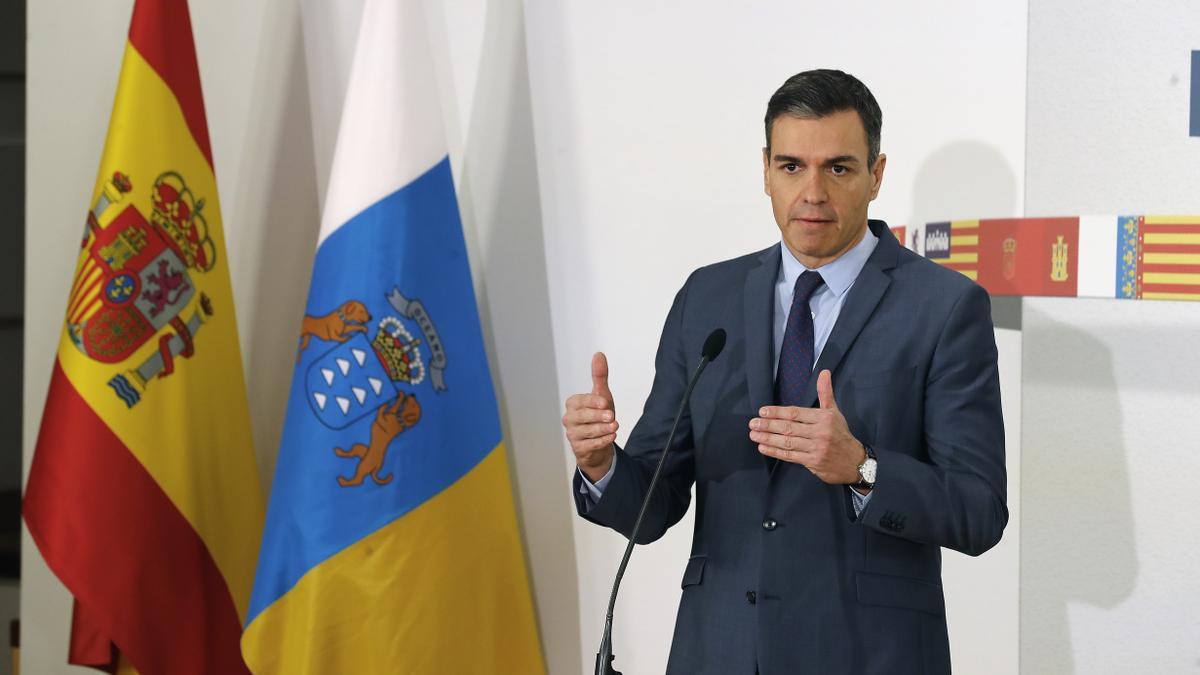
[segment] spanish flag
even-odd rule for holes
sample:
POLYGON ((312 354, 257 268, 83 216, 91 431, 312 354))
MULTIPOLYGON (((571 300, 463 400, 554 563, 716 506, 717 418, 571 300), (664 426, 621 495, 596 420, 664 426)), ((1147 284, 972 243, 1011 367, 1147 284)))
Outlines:
POLYGON ((240 653, 241 625, 247 611, 264 506, 254 456, 217 187, 186 0, 136 0, 98 179, 83 226, 76 270, 25 495, 24 518, 46 563, 76 598, 69 661, 110 671, 131 666, 144 673, 201 674, 248 673, 240 653))
POLYGON ((247 662, 258 675, 521 673, 531 675, 545 672, 501 429, 445 140, 436 79, 421 0, 366 0, 340 126, 279 452, 243 646, 247 662))

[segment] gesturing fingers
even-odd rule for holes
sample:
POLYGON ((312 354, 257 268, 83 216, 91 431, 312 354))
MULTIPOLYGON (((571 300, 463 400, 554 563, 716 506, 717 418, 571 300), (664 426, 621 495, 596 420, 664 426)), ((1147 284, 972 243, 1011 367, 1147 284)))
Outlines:
POLYGON ((759 452, 766 456, 807 466, 815 466, 821 462, 822 448, 826 447, 831 436, 832 410, 806 408, 791 406, 766 406, 759 410, 760 416, 749 421, 749 437, 758 447, 759 452))
MULTIPOLYGON (((762 455, 789 462, 804 465, 811 461, 811 454, 803 450, 797 449, 788 449, 784 447, 763 443, 759 443, 758 450, 762 455)), ((792 439, 794 445, 797 439, 792 439)))
POLYGON ((804 415, 805 421, 794 421, 782 418, 765 418, 761 417, 752 419, 748 425, 751 430, 781 435, 794 436, 805 439, 819 440, 827 437, 829 429, 828 421, 828 413, 821 411, 814 411, 818 413, 814 419, 804 415))
POLYGON ((610 400, 595 394, 575 394, 567 398, 565 404, 567 411, 581 409, 612 410, 612 405, 610 400))
POLYGON ((579 440, 571 439, 572 449, 577 455, 583 455, 601 450, 606 448, 615 442, 616 438, 616 434, 613 433, 593 438, 587 438, 579 440))
POLYGON ((618 425, 614 420, 614 422, 587 424, 566 424, 564 425, 568 439, 573 443, 577 441, 610 436, 614 438, 618 425))
POLYGON ((562 420, 564 427, 568 426, 606 422, 615 422, 615 416, 611 410, 607 410, 591 408, 568 408, 562 420))
POLYGON ((811 427, 811 424, 790 421, 785 419, 775 419, 753 418, 749 424, 749 428, 753 431, 758 431, 791 436, 805 436, 807 430, 803 427, 811 427))
POLYGON ((793 435, 772 433, 763 431, 750 431, 750 439, 759 444, 760 448, 764 446, 788 452, 807 452, 811 450, 811 442, 806 439, 793 435))
POLYGON ((816 423, 828 416, 828 411, 816 408, 811 408, 792 406, 764 406, 759 411, 760 419, 781 420, 810 424, 816 423))

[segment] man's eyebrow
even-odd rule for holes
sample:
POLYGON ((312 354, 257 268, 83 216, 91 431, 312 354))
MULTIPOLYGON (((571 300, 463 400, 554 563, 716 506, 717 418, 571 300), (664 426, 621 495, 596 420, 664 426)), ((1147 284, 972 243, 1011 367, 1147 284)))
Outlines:
POLYGON ((852 155, 841 155, 829 159, 825 161, 825 165, 855 163, 860 161, 858 158, 852 155))
MULTIPOLYGON (((858 158, 852 155, 840 155, 828 159, 823 162, 824 165, 854 163, 861 162, 858 158)), ((783 163, 806 164, 800 158, 788 155, 776 154, 772 156, 772 161, 776 163, 783 163)))

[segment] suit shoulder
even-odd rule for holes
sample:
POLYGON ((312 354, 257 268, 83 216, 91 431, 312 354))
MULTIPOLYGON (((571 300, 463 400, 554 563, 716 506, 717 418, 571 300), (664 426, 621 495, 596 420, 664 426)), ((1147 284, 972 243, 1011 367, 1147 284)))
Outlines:
POLYGON ((695 270, 690 274, 684 287, 710 287, 714 285, 726 285, 743 279, 749 271, 769 262, 772 255, 779 257, 779 244, 775 244, 764 249, 737 257, 703 266, 695 270))

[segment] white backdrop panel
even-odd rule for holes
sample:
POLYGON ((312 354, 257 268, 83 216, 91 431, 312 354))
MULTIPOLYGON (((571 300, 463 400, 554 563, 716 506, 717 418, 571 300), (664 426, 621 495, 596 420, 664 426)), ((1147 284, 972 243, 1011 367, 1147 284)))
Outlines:
MULTIPOLYGON (((1021 544, 1021 664, 1030 673, 1196 672, 1200 667, 1200 578, 1193 572, 1200 531, 1189 519, 1200 507, 1199 431, 1193 422, 1200 399, 1195 373, 1200 372, 1195 336, 1200 333, 1200 303, 1034 299, 1025 301, 1023 368, 1024 519, 1021 544)), ((1186 0, 1161 0, 1132 4, 1115 1, 1033 0, 1029 8, 1029 73, 1027 211, 1032 215, 1093 213, 1200 214, 1200 139, 1188 136, 1190 52, 1199 48, 1200 5, 1186 0)))

